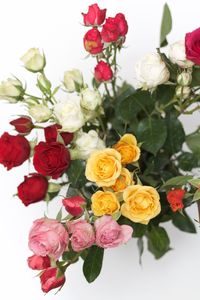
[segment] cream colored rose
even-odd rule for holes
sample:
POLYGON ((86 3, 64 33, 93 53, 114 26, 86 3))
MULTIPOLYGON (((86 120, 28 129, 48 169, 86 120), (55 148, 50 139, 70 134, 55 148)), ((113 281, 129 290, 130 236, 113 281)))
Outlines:
POLYGON ((30 105, 29 109, 28 111, 31 116, 39 123, 44 122, 48 120, 49 120, 52 115, 52 111, 48 108, 48 106, 41 104, 37 104, 33 105, 30 105))
POLYGON ((189 68, 193 66, 195 64, 191 61, 186 59, 185 44, 186 43, 182 40, 180 41, 178 41, 171 45, 170 44, 169 51, 169 58, 171 61, 173 63, 178 65, 182 68, 189 68))
POLYGON ((41 54, 38 48, 31 48, 21 57, 21 61, 23 62, 26 69, 32 72, 37 72, 43 70, 44 66, 45 68, 46 61, 45 63, 45 58, 43 54, 41 54))
POLYGON ((75 148, 71 149, 70 148, 71 159, 87 159, 92 152, 96 150, 100 150, 105 148, 105 144, 103 140, 99 138, 99 137, 96 131, 92 130, 91 129, 88 133, 84 132, 78 132, 74 140, 75 148))
POLYGON ((158 193, 155 188, 148 186, 137 185, 134 185, 127 187, 123 194, 123 198, 125 203, 122 205, 121 210, 122 215, 126 217, 132 221, 137 223, 148 224, 151 219, 155 217, 160 213, 161 209, 160 201, 160 197, 158 193))
POLYGON ((0 98, 4 100, 7 100, 12 103, 18 102, 16 98, 20 97, 20 96, 23 92, 23 88, 21 82, 18 80, 13 79, 9 78, 5 81, 2 81, 0 84, 0 98))
POLYGON ((138 62, 136 65, 135 69, 136 73, 136 76, 139 82, 139 87, 141 87, 145 89, 150 89, 155 88, 155 87, 168 81, 169 79, 170 74, 165 64, 162 60, 159 54, 155 53, 151 54, 148 54, 140 60, 138 62))
POLYGON ((63 81, 64 85, 68 92, 72 92, 77 91, 77 87, 79 91, 80 89, 80 88, 83 84, 83 77, 81 72, 77 69, 74 69, 67 71, 64 73, 64 77, 63 81))
POLYGON ((84 109, 89 110, 94 110, 99 106, 101 105, 102 101, 102 99, 100 93, 96 90, 92 90, 88 88, 87 88, 81 91, 81 105, 84 109))
POLYGON ((73 132, 77 131, 78 130, 84 125, 84 117, 81 109, 80 102, 80 97, 76 96, 75 96, 68 98, 57 103, 54 107, 54 112, 56 119, 57 117, 58 122, 62 127, 62 131, 73 132))

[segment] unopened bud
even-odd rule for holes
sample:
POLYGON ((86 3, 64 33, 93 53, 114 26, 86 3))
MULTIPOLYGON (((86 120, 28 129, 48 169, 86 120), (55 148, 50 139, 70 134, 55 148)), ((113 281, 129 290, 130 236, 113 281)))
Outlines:
POLYGON ((192 80, 192 75, 188 72, 183 72, 177 76, 177 83, 181 86, 186 86, 190 85, 190 84, 192 80))
POLYGON ((178 86, 176 89, 176 96, 180 99, 187 99, 189 97, 191 90, 189 87, 185 86, 178 86))

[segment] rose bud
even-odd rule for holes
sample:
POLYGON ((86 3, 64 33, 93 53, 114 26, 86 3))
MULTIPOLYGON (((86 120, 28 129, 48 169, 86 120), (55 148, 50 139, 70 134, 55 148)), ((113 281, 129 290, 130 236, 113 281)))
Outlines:
POLYGON ((72 197, 63 199, 62 202, 64 206, 68 213, 72 215, 73 216, 77 216, 81 215, 84 211, 84 209, 83 207, 86 203, 85 199, 79 196, 74 196, 72 197))
POLYGON ((36 174, 31 174, 29 177, 27 176, 24 177, 24 181, 18 186, 18 196, 22 201, 25 206, 27 206, 33 203, 38 202, 44 199, 46 195, 48 187, 48 182, 46 178, 42 175, 35 173, 36 174))
POLYGON ((185 193, 186 193, 185 190, 181 189, 176 189, 169 191, 167 194, 167 199, 173 212, 177 212, 175 211, 182 209, 184 207, 183 200, 185 193))
POLYGON ((177 86, 176 91, 176 95, 179 99, 183 99, 183 100, 187 99, 190 95, 191 91, 190 87, 186 86, 177 86))
POLYGON ((42 291, 46 293, 47 293, 51 290, 59 287, 64 285, 65 281, 65 276, 57 277, 58 268, 49 268, 45 270, 40 277, 42 291))
POLYGON ((116 18, 109 18, 111 17, 107 18, 105 24, 104 24, 102 29, 101 34, 103 41, 107 43, 116 42, 120 36, 120 31, 118 25, 118 24, 115 19, 116 18))
POLYGON ((94 76, 97 81, 102 82, 108 81, 112 79, 113 75, 112 69, 111 69, 110 65, 103 61, 100 61, 95 68, 94 72, 94 76))
POLYGON ((30 153, 30 147, 29 143, 25 137, 19 135, 15 136, 11 135, 6 132, 0 137, 0 164, 2 164, 9 170, 24 163, 29 157, 30 153))
POLYGON ((197 65, 200 65, 200 32, 200 28, 197 29, 191 32, 186 34, 185 39, 186 57, 187 59, 191 61, 197 65))
POLYGON ((11 103, 16 103, 17 101, 18 100, 23 97, 24 91, 23 86, 22 88, 22 84, 19 80, 15 79, 9 78, 5 81, 2 81, 0 84, 0 99, 7 100, 11 103))
MULTIPOLYGON (((44 129, 45 138, 47 142, 56 142, 58 138, 58 129, 61 129, 62 127, 62 126, 58 124, 53 124, 55 125, 51 125, 45 128, 44 129)), ((66 145, 70 144, 70 143, 73 139, 73 133, 65 132, 60 132, 60 134, 65 144, 66 145)))
POLYGON ((98 29, 93 28, 86 33, 84 37, 84 44, 85 50, 91 54, 97 54, 102 52, 103 50, 103 45, 101 35, 98 29))
POLYGON ((45 176, 52 176, 53 179, 56 179, 60 177, 68 168, 70 164, 70 155, 69 151, 63 144, 56 142, 47 143, 45 142, 41 142, 35 147, 34 151, 33 164, 37 172, 45 176))
POLYGON ((192 80, 192 76, 190 72, 184 72, 180 73, 177 77, 177 83, 181 86, 187 86, 191 84, 192 80))
POLYGON ((88 10, 87 14, 82 13, 84 22, 84 25, 89 26, 98 26, 102 24, 104 22, 106 14, 106 9, 100 9, 98 5, 99 4, 92 4, 94 5, 90 5, 88 10))
POLYGON ((27 260, 29 268, 33 269, 34 270, 43 270, 49 268, 51 266, 50 259, 48 256, 44 256, 44 257, 36 255, 34 255, 30 257, 29 256, 27 260))
POLYGON ((21 60, 24 64, 25 68, 29 71, 34 72, 38 72, 43 70, 45 66, 46 63, 44 55, 40 53, 39 49, 35 48, 30 48, 21 58, 21 60))
POLYGON ((25 117, 21 117, 10 122, 10 124, 14 126, 16 131, 19 133, 24 134, 24 135, 29 134, 34 127, 33 123, 32 122, 31 118, 27 117, 29 116, 23 116, 25 117))
POLYGON ((124 37, 127 34, 128 30, 128 25, 124 15, 125 14, 119 13, 117 15, 116 13, 115 19, 114 17, 116 23, 117 23, 120 36, 124 37))
POLYGON ((52 114, 52 112, 46 104, 32 104, 34 105, 29 105, 29 109, 28 111, 31 116, 37 121, 35 122, 41 123, 47 121, 51 118, 52 114))
POLYGON ((71 69, 73 70, 66 71, 64 74, 64 76, 63 83, 68 92, 71 92, 80 91, 81 88, 83 84, 83 76, 80 70, 76 69, 71 69))

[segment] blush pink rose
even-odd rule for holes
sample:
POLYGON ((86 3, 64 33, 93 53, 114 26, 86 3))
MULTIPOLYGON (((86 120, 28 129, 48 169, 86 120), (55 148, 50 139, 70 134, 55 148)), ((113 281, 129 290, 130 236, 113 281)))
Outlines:
POLYGON ((79 252, 83 250, 92 246, 95 242, 95 235, 94 230, 91 224, 84 220, 76 220, 78 221, 74 221, 68 222, 67 226, 70 234, 72 234, 71 239, 71 245, 73 250, 77 252, 79 252))
POLYGON ((43 256, 34 255, 30 257, 29 256, 27 260, 29 268, 33 269, 34 270, 43 270, 50 267, 51 266, 50 259, 48 256, 43 257, 43 256))
POLYGON ((186 57, 187 59, 192 61, 193 62, 197 65, 200 65, 200 28, 197 29, 191 32, 186 34, 185 39, 186 57))
POLYGON ((96 232, 96 245, 102 248, 113 248, 125 243, 126 243, 131 239, 133 231, 132 227, 131 227, 127 225, 121 225, 121 226, 110 216, 106 215, 96 220, 94 224, 96 232))
POLYGON ((61 224, 56 220, 46 218, 42 218, 35 221, 30 231, 29 236, 29 246, 30 250, 32 250, 34 254, 41 256, 49 256, 56 260, 59 258, 66 249, 68 245, 69 240, 69 236, 68 233, 62 224, 61 224))

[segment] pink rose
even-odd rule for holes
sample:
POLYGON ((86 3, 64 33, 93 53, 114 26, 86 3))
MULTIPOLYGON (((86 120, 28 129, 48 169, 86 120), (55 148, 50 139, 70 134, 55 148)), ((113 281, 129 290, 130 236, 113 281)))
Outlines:
POLYGON ((200 28, 197 29, 191 32, 186 34, 185 39, 186 57, 187 59, 192 61, 193 62, 197 65, 200 65, 200 28))
POLYGON ((105 82, 111 80, 113 77, 113 73, 111 68, 109 64, 101 60, 102 61, 99 61, 94 70, 94 76, 97 81, 101 82, 105 82))
POLYGON ((68 213, 72 215, 73 216, 78 216, 82 214, 84 212, 83 205, 87 204, 86 203, 85 199, 79 196, 71 196, 73 197, 63 199, 62 202, 64 206, 68 213))
POLYGON ((29 246, 30 250, 32 250, 34 254, 41 256, 45 256, 47 255, 51 257, 56 260, 59 258, 66 249, 68 245, 69 237, 68 233, 62 224, 61 224, 56 220, 46 218, 42 218, 35 221, 30 231, 29 236, 29 246))
POLYGON ((43 256, 34 255, 30 257, 29 256, 27 260, 29 268, 33 269, 34 270, 43 270, 51 266, 50 259, 48 256, 43 257, 43 256))
POLYGON ((94 224, 96 232, 96 242, 97 246, 104 248, 111 248, 116 247, 122 244, 127 243, 132 236, 133 231, 132 227, 131 227, 127 225, 121 225, 121 226, 110 216, 106 215, 96 220, 94 224))
POLYGON ((72 234, 71 239, 71 245, 74 251, 79 252, 83 250, 92 246, 95 242, 95 234, 92 225, 87 222, 88 221, 82 220, 78 220, 76 221, 72 221, 67 223, 67 226, 70 234, 72 234))
POLYGON ((94 5, 90 5, 87 13, 82 13, 84 21, 84 24, 87 26, 95 26, 100 25, 104 22, 106 13, 106 9, 100 9, 98 5, 96 4, 92 4, 94 5))

